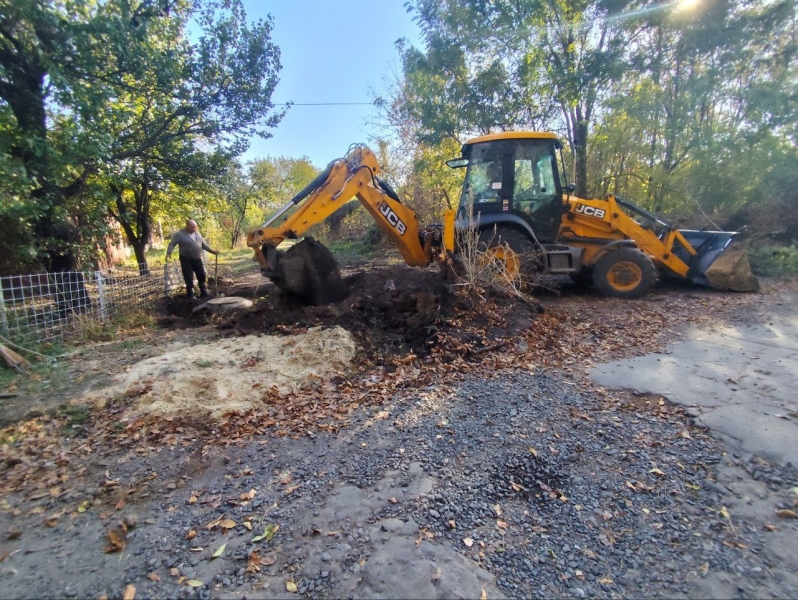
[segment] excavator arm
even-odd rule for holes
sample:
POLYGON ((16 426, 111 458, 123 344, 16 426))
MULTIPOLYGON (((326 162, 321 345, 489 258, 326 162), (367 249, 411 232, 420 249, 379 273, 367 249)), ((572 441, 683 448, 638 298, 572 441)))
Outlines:
MULTIPOLYGON (((332 257, 326 249, 305 253, 300 260, 294 259, 289 270, 283 254, 276 248, 285 239, 298 239, 314 226, 323 222, 344 205, 356 199, 360 202, 395 245, 408 265, 422 267, 429 265, 437 252, 449 245, 453 246, 453 235, 444 235, 442 226, 421 227, 414 211, 403 203, 387 183, 380 179, 380 168, 375 155, 366 146, 356 145, 345 158, 334 161, 315 179, 293 198, 259 229, 248 234, 247 243, 254 251, 262 273, 284 289, 297 295, 315 298, 327 283, 329 267, 332 257), (283 221, 275 225, 285 214, 289 214, 283 221)), ((450 210, 445 219, 453 227, 454 213, 450 210)))

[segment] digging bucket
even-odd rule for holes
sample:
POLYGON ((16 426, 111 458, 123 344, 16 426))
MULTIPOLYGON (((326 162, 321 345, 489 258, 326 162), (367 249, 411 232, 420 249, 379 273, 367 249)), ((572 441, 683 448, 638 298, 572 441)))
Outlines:
POLYGON ((734 241, 735 232, 701 231, 680 231, 698 252, 690 261, 690 270, 688 276, 693 283, 724 291, 751 292, 759 291, 759 282, 752 272, 745 248, 741 243, 734 241))

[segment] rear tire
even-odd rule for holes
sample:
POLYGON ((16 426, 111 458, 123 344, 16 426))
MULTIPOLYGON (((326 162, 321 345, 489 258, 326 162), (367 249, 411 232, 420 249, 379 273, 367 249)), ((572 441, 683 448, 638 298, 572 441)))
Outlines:
POLYGON ((600 291, 607 296, 628 299, 640 297, 646 293, 657 283, 658 277, 657 270, 650 258, 638 249, 632 248, 621 248, 612 251, 598 261, 593 272, 593 282, 600 291))

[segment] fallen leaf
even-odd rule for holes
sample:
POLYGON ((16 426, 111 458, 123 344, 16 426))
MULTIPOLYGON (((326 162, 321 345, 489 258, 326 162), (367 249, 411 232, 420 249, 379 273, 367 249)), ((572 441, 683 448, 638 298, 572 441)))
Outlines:
POLYGON ((198 501, 198 497, 197 496, 192 494, 189 498, 189 503, 192 504, 196 503, 198 501))
POLYGON ((121 510, 125 505, 126 504, 124 499, 120 499, 115 506, 116 511, 117 510, 121 510))
POLYGON ((247 521, 246 521, 241 524, 247 529, 247 530, 252 531, 252 526, 251 522, 247 521))
POLYGON ((798 518, 798 514, 794 511, 787 509, 775 510, 778 517, 789 519, 794 519, 798 518))
POLYGON ((398 502, 396 498, 395 497, 391 497, 390 499, 389 497, 389 502, 393 504, 396 504, 398 502))
POLYGON ((253 489, 251 489, 248 493, 244 493, 240 495, 240 499, 243 501, 244 500, 253 500, 257 492, 253 489))
POLYGON ((190 530, 186 535, 186 539, 188 540, 192 540, 193 539, 197 536, 197 532, 194 530, 190 530))
POLYGON ((538 454, 536 450, 531 446, 529 446, 528 449, 531 454, 536 458, 538 457, 538 454))
POLYGON ((484 588, 482 588, 481 593, 480 600, 487 600, 487 596, 486 591, 484 588))
POLYGON ((212 554, 211 559, 217 558, 221 556, 224 552, 226 548, 226 543, 221 546, 212 554))
POLYGON ((473 546, 474 542, 474 540, 470 538, 465 538, 461 541, 469 548, 473 546))
POLYGON ((23 532, 19 531, 9 531, 8 533, 7 540, 11 541, 19 539, 23 532))
POLYGON ((439 567, 436 567, 436 568, 432 575, 431 580, 432 582, 436 581, 441 578, 442 573, 439 567))
POLYGON ((248 564, 245 572, 253 573, 260 572, 261 560, 257 550, 252 552, 248 556, 248 564))
POLYGON ((452 519, 448 521, 448 526, 449 524, 450 529, 456 529, 456 521, 453 519, 452 519))
POLYGON ((177 567, 172 567, 170 570, 170 575, 174 577, 179 577, 180 575, 179 569, 175 568, 177 567))
POLYGON ((727 519, 730 519, 730 515, 726 507, 722 507, 720 511, 721 516, 722 516, 727 519))
POLYGON ((659 476, 664 476, 665 474, 663 471, 658 468, 655 467, 651 469, 650 468, 649 472, 659 476))
POLYGON ((287 591, 291 593, 297 593, 298 589, 294 581, 286 581, 285 586, 287 591))
POLYGON ((500 528, 505 529, 509 527, 509 525, 505 522, 501 520, 498 520, 497 522, 497 526, 500 528))
POLYGON ((227 518, 224 519, 223 519, 219 522, 219 526, 223 529, 232 529, 236 527, 236 522, 231 519, 227 518))
POLYGON ((502 510, 499 504, 498 503, 493 506, 493 508, 497 517, 503 516, 502 515, 502 510))
POLYGON ((273 537, 275 533, 279 530, 279 525, 268 524, 265 528, 263 534, 254 537, 251 541, 253 543, 259 542, 263 540, 270 541, 273 537))
POLYGON ((699 570, 703 573, 701 574, 706 575, 707 574, 709 570, 709 566, 708 563, 705 563, 699 567, 699 570))
POLYGON ((605 585, 610 585, 614 583, 612 579, 606 577, 604 578, 599 579, 598 583, 605 585))
POLYGON ((189 580, 185 581, 186 584, 192 587, 200 587, 204 585, 205 584, 201 581, 197 580, 189 580))
POLYGON ((83 513, 87 511, 88 511, 92 504, 93 503, 89 500, 85 500, 79 505, 77 509, 78 513, 83 513))
POLYGON ((154 582, 159 582, 161 579, 159 575, 157 573, 153 572, 148 575, 148 578, 154 582))
POLYGON ((136 593, 136 589, 134 585, 128 584, 125 589, 123 595, 123 600, 134 600, 136 593))
POLYGON ((285 494, 288 495, 292 494, 295 491, 300 487, 302 486, 302 482, 289 487, 285 489, 285 494))
POLYGON ((108 545, 102 550, 106 553, 113 553, 121 551, 125 548, 126 540, 127 528, 122 524, 119 526, 108 530, 107 535, 108 545))
POLYGON ((766 523, 762 526, 768 531, 774 532, 779 530, 778 529, 778 528, 772 524, 766 523))

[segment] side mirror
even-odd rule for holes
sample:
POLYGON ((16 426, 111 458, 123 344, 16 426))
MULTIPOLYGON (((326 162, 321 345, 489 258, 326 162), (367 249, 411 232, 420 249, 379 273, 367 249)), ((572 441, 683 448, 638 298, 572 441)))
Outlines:
POLYGON ((571 183, 566 186, 566 190, 568 194, 570 194, 574 193, 576 187, 575 184, 571 183))
POLYGON ((451 159, 446 161, 446 165, 453 169, 466 167, 469 163, 469 159, 465 158, 459 158, 457 159, 451 159))

